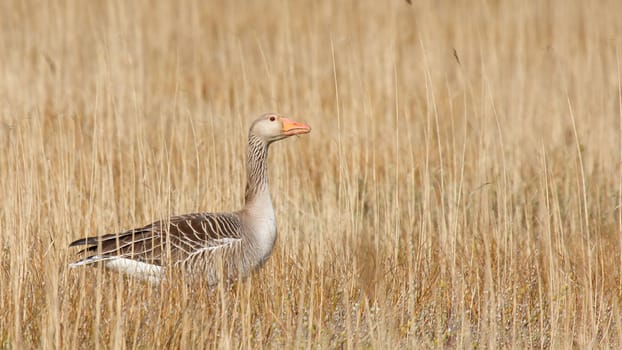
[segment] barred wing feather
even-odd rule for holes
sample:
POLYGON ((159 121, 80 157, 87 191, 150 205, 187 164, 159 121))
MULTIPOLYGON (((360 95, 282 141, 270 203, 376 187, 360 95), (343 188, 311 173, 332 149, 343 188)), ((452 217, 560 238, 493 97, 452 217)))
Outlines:
POLYGON ((79 254, 88 255, 83 259, 72 264, 74 266, 88 264, 118 258, 125 258, 160 266, 177 264, 191 261, 196 255, 202 255, 220 249, 232 247, 241 240, 240 234, 241 228, 240 218, 234 213, 197 213, 172 217, 168 220, 158 221, 140 228, 116 234, 109 234, 98 237, 87 238, 74 241, 70 246, 87 245, 79 254))

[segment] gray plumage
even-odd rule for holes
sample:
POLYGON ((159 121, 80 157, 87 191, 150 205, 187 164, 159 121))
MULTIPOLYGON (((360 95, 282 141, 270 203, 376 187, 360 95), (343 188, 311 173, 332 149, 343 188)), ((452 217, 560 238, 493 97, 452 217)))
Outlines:
POLYGON ((247 276, 250 272, 263 264, 270 255, 276 239, 276 221, 269 191, 267 158, 269 145, 273 142, 291 136, 310 132, 310 126, 273 114, 266 114, 254 121, 249 130, 247 165, 247 180, 244 209, 229 213, 195 213, 176 216, 138 228, 119 233, 79 239, 71 243, 70 247, 85 246, 79 253, 83 258, 70 264, 71 267, 102 263, 108 268, 156 283, 165 277, 165 271, 184 274, 193 279, 205 279, 211 286, 221 280, 247 276))

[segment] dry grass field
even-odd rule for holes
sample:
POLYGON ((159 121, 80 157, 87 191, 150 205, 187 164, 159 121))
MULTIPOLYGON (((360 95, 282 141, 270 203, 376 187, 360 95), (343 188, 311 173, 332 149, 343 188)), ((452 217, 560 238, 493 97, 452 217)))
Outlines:
POLYGON ((9 1, 0 2, 0 349, 331 348, 616 348, 622 347, 622 26, 620 1, 446 1, 283 1, 9 1), (257 115, 271 110, 311 124, 313 132, 271 146, 270 177, 279 231, 276 247, 266 266, 245 281, 209 290, 171 281, 155 287, 97 268, 68 269, 77 252, 67 244, 75 238, 133 228, 177 213, 235 210, 243 205, 247 127, 257 115))

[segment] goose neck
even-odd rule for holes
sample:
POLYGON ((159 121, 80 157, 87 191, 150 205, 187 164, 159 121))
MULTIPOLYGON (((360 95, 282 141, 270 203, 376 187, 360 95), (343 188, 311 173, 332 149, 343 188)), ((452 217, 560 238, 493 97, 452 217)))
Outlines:
POLYGON ((267 194, 269 198, 268 159, 268 144, 262 139, 252 134, 249 135, 247 162, 247 182, 245 194, 245 203, 246 207, 251 205, 259 198, 267 194))

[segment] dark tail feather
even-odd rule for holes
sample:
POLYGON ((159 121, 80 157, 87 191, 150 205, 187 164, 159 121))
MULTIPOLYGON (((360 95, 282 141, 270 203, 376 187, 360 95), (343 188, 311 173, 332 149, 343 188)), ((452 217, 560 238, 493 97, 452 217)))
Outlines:
POLYGON ((142 228, 132 230, 117 234, 107 234, 100 236, 82 238, 74 241, 69 244, 69 247, 84 246, 88 246, 82 250, 77 254, 81 254, 85 252, 94 252, 98 250, 98 246, 105 244, 106 242, 123 240, 125 237, 138 235, 141 234, 151 232, 152 227, 148 225, 142 228))
POLYGON ((72 247, 84 245, 94 245, 98 243, 99 239, 96 237, 87 237, 89 238, 84 238, 76 240, 69 244, 69 247, 72 247))
POLYGON ((100 236, 89 237, 76 240, 69 244, 69 247, 72 247, 84 245, 95 245, 106 242, 106 241, 120 239, 130 234, 144 232, 139 230, 135 230, 117 234, 107 234, 100 236))

